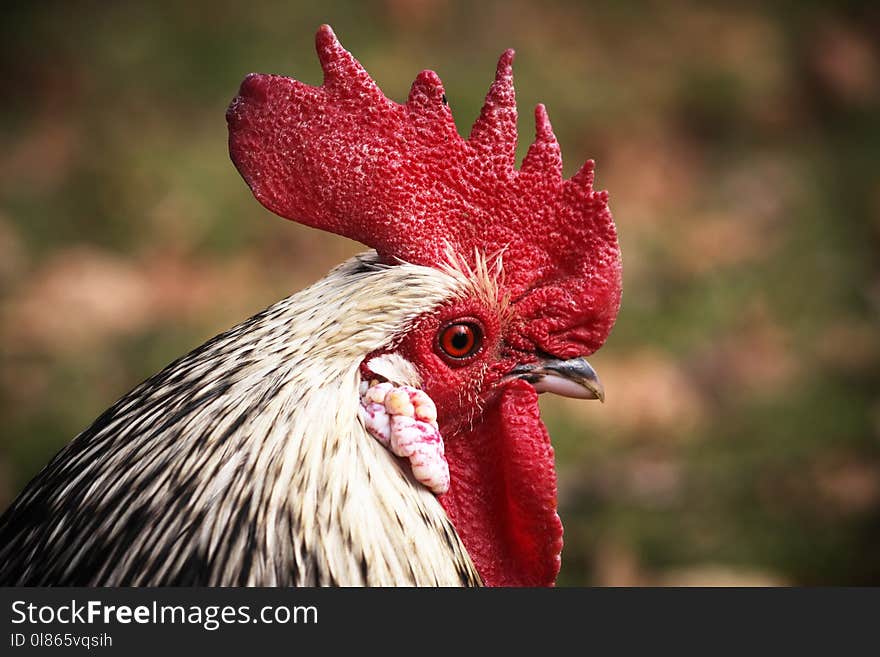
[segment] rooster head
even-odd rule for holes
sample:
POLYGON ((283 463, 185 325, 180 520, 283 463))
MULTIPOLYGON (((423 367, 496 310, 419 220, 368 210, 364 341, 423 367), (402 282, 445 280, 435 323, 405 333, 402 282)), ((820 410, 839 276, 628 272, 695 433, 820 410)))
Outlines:
POLYGON ((584 358, 603 345, 617 316, 621 292, 620 252, 605 192, 593 190, 593 161, 588 161, 571 179, 563 179, 560 149, 542 104, 535 109, 536 135, 519 170, 515 165, 517 111, 512 76, 513 50, 503 53, 480 115, 466 140, 458 135, 441 81, 431 70, 418 74, 405 105, 388 100, 357 60, 341 46, 329 26, 320 27, 315 41, 325 77, 319 88, 282 76, 250 74, 227 112, 231 158, 259 201, 276 214, 368 244, 389 267, 401 262, 455 270, 473 279, 472 294, 455 298, 421 316, 388 347, 415 367, 423 388, 436 403, 451 476, 450 488, 440 499, 486 585, 552 585, 559 570, 563 528, 556 511, 556 479, 553 450, 538 410, 538 392, 547 391, 583 398, 603 398, 602 385, 584 358))

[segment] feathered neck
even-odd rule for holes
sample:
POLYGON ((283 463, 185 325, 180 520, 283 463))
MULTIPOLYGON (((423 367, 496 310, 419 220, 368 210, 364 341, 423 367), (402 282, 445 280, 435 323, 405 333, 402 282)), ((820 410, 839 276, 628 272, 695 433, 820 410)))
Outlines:
POLYGON ((479 583, 479 577, 436 497, 414 482, 396 459, 367 434, 357 417, 360 362, 373 351, 390 347, 418 316, 464 290, 467 282, 453 272, 406 264, 383 266, 373 251, 346 262, 316 284, 280 302, 183 357, 121 399, 67 447, 36 478, 0 522, 0 580, 23 584, 152 585, 443 585, 479 583), (46 510, 43 521, 34 527, 34 507, 46 510))

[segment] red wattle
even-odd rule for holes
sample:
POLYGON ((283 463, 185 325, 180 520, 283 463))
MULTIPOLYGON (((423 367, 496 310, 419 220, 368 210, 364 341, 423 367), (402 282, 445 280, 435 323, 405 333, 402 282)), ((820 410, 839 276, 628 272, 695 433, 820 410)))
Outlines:
POLYGON ((446 452, 451 478, 450 489, 440 500, 466 547, 485 584, 491 586, 552 586, 559 572, 562 546, 562 525, 557 513, 557 485, 553 451, 547 431, 539 416, 538 396, 533 387, 522 381, 512 381, 485 409, 478 425, 446 438, 446 452))

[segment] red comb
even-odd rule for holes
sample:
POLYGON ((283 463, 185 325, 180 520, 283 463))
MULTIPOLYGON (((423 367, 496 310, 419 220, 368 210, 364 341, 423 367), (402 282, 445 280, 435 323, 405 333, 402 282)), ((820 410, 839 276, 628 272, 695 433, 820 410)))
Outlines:
POLYGON ((340 234, 375 248, 386 262, 399 260, 430 266, 443 261, 447 245, 472 262, 475 248, 488 256, 502 251, 505 282, 523 321, 523 337, 560 358, 593 352, 604 341, 617 314, 620 292, 620 261, 616 234, 607 203, 607 193, 593 191, 593 161, 589 161, 569 180, 563 180, 561 152, 542 104, 536 108, 536 137, 518 171, 515 166, 517 116, 511 66, 513 50, 503 53, 482 110, 467 141, 459 137, 439 78, 432 70, 419 73, 403 106, 388 99, 356 59, 342 47, 329 26, 319 28, 315 41, 325 80, 316 88, 286 77, 256 74, 247 75, 227 113, 231 158, 259 201, 275 213, 307 225, 340 234))

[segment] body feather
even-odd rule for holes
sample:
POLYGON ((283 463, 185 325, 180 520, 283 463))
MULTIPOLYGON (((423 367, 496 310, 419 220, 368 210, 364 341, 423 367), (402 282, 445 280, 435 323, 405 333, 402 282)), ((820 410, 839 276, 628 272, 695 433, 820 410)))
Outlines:
POLYGON ((189 353, 126 395, 69 444, 41 472, 0 519, 0 585, 476 585, 481 580, 437 498, 413 481, 407 468, 368 435, 358 418, 359 365, 370 352, 393 345, 417 317, 453 297, 472 292, 473 282, 453 267, 438 269, 406 264, 382 266, 373 251, 344 263, 313 286, 287 298, 189 353))

